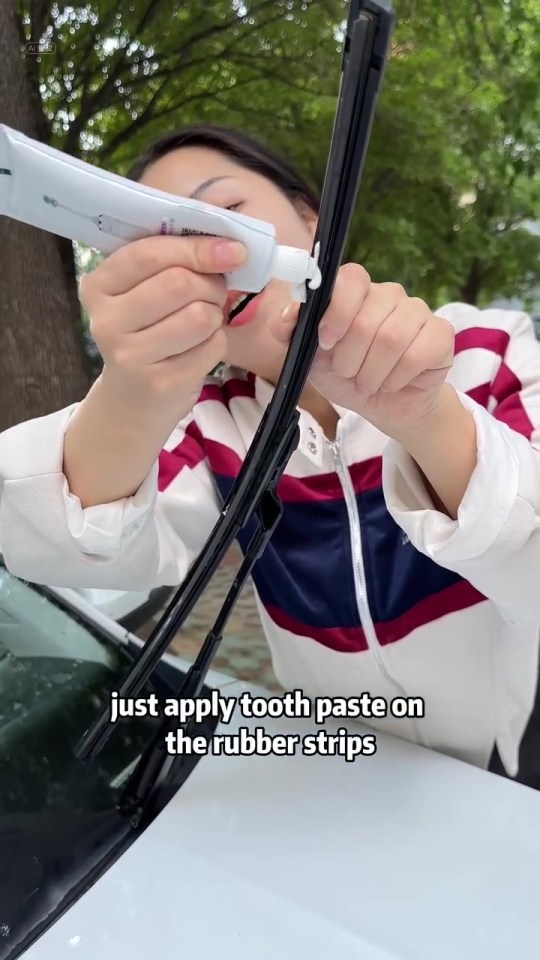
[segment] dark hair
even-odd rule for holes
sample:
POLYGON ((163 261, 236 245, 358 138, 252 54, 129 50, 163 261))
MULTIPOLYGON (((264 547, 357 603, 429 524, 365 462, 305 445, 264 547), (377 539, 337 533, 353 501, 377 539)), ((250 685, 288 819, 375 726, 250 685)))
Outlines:
POLYGON ((248 135, 224 126, 201 124, 187 126, 164 136, 152 144, 146 152, 137 160, 128 173, 128 179, 138 180, 152 163, 176 149, 189 146, 200 146, 215 150, 231 158, 245 168, 261 174, 271 181, 279 188, 294 202, 303 201, 315 212, 319 213, 319 199, 316 192, 294 168, 291 164, 270 148, 248 135))

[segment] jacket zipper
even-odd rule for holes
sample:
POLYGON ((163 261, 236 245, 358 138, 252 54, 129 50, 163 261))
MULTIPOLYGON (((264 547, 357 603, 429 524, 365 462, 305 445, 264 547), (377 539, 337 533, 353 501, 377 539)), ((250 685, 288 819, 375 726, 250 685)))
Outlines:
POLYGON ((355 592, 357 608, 368 646, 373 655, 379 670, 391 686, 403 697, 407 696, 405 689, 389 674, 383 659, 380 645, 377 637, 369 607, 363 555, 362 551, 361 528, 359 513, 355 494, 348 467, 342 456, 340 441, 336 439, 335 441, 327 441, 343 491, 349 522, 353 563, 355 592))

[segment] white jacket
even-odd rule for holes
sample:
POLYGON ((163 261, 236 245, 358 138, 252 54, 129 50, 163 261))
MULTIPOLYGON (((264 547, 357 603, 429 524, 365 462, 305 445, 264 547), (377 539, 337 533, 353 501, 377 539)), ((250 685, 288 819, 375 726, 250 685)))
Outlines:
MULTIPOLYGON (((390 701, 397 696, 423 697, 426 716, 412 719, 389 716, 368 723, 484 767, 488 766, 495 743, 508 774, 533 779, 540 767, 520 768, 520 748, 533 737, 538 669, 538 624, 540 620, 540 568, 535 570, 539 517, 540 346, 526 314, 451 304, 439 310, 456 328, 456 360, 449 379, 475 418, 478 440, 478 462, 455 522, 436 510, 411 457, 356 414, 341 409, 337 444, 328 444, 317 421, 301 410, 300 441, 279 487, 285 513, 253 576, 258 606, 277 676, 286 689, 300 688, 311 696, 356 696, 365 691, 390 701)), ((179 424, 147 479, 133 498, 84 510, 68 488, 62 469, 64 431, 75 406, 12 428, 0 435, 0 543, 10 571, 31 581, 63 586, 135 589, 181 582, 214 525, 273 391, 260 379, 233 369, 209 380, 192 414, 179 424)), ((250 523, 238 538, 244 549, 254 527, 250 523)))

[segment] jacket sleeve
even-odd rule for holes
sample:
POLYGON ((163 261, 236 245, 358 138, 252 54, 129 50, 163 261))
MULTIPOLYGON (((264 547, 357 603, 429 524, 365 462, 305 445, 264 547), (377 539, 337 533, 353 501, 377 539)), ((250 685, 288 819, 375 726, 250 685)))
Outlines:
POLYGON ((521 311, 481 310, 457 303, 439 311, 455 324, 457 356, 450 380, 456 388, 461 402, 473 413, 477 435, 477 463, 455 521, 436 509, 414 461, 400 445, 390 441, 383 455, 383 484, 388 510, 416 548, 442 566, 459 574, 495 604, 506 620, 514 624, 540 624, 540 348, 531 319, 521 311), (484 377, 486 358, 490 356, 491 374, 486 383, 484 377), (466 383, 475 383, 469 390, 466 383))
POLYGON ((48 416, 19 424, 0 434, 0 547, 7 567, 15 575, 32 582, 65 587, 89 587, 132 591, 180 583, 199 552, 220 514, 221 506, 205 457, 200 434, 191 416, 178 425, 151 471, 134 496, 111 503, 83 509, 79 500, 70 492, 63 470, 64 435, 70 418, 77 404, 48 416))

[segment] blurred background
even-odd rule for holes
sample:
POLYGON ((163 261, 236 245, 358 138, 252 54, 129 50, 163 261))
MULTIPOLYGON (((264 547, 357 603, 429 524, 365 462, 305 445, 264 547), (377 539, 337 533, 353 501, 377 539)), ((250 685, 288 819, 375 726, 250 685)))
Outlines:
MULTIPOLYGON (((538 172, 540 145, 538 0, 395 0, 397 24, 346 257, 364 264, 375 280, 395 280, 435 308, 450 299, 485 305, 525 306, 540 326, 540 192, 538 172)), ((122 175, 151 140, 186 122, 210 121, 234 125, 263 139, 295 161, 316 187, 322 187, 339 83, 342 29, 348 5, 341 0, 127 0, 119 6, 115 0, 70 5, 50 0, 0 0, 0 121, 67 153, 122 175)), ((95 267, 100 255, 0 215, 0 430, 27 418, 44 415, 83 397, 101 366, 78 300, 77 285, 80 272, 95 267)), ((250 641, 260 672, 268 669, 249 592, 241 624, 234 620, 230 643, 237 643, 236 671, 251 677, 252 664, 237 660, 250 641)), ((187 652, 192 634, 200 641, 204 618, 188 623, 179 642, 187 652)), ((213 588, 217 597, 235 569, 235 554, 213 588)))

